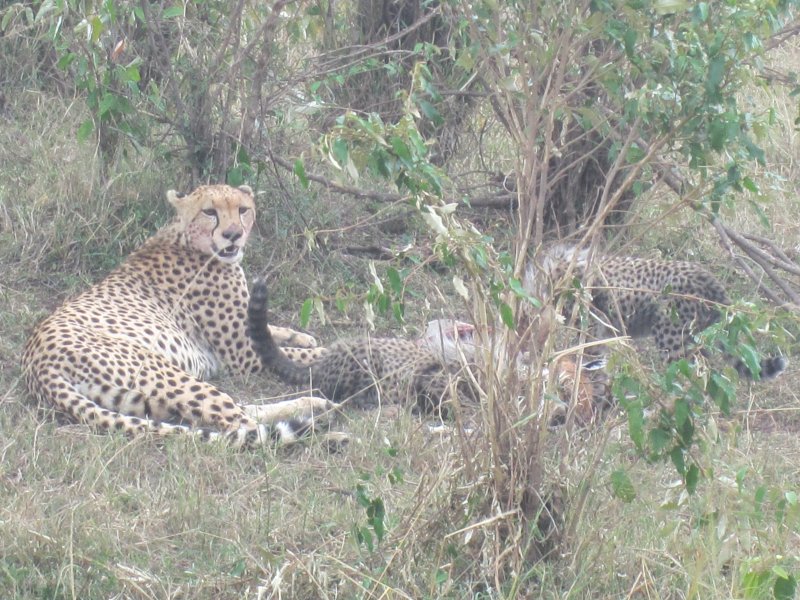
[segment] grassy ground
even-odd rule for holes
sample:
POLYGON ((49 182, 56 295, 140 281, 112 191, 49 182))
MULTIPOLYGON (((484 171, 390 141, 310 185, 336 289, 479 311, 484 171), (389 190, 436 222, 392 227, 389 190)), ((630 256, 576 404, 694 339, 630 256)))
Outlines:
MULTIPOLYGON (((800 573, 797 488, 800 483, 800 444, 797 440, 797 371, 793 368, 779 381, 741 387, 734 417, 714 417, 704 425, 705 477, 696 495, 686 495, 671 464, 648 464, 635 451, 619 414, 591 432, 551 431, 543 447, 549 476, 561 484, 567 536, 555 557, 527 563, 526 569, 502 581, 495 580, 492 549, 503 541, 503 531, 494 525, 503 506, 487 505, 486 474, 476 467, 485 448, 479 436, 431 433, 425 423, 403 411, 341 415, 339 424, 355 438, 347 450, 333 455, 314 442, 289 450, 242 453, 181 439, 160 441, 97 435, 80 426, 61 424, 48 408, 33 406, 24 392, 17 363, 23 342, 34 323, 64 298, 101 277, 167 218, 163 191, 176 185, 170 173, 142 156, 130 157, 108 182, 99 185, 93 148, 73 142, 74 126, 82 120, 74 105, 30 91, 11 96, 0 122, 0 299, 0 598, 484 598, 510 596, 532 598, 709 598, 770 597, 747 582, 781 568, 800 573), (628 504, 613 497, 607 481, 622 466, 630 472, 638 496, 628 504), (366 508, 384 505, 386 534, 380 542, 366 508)), ((366 261, 321 248, 308 251, 302 232, 310 217, 315 228, 337 227, 356 209, 339 198, 312 200, 300 193, 295 199, 277 187, 260 197, 259 237, 248 255, 248 270, 275 272, 276 308, 283 323, 295 325, 301 299, 315 295, 332 301, 365 290, 371 281, 366 261)), ((433 273, 424 292, 408 298, 406 334, 413 335, 440 303, 433 273)), ((789 240, 796 230, 796 200, 783 189, 770 216, 780 239, 789 240)), ((360 308, 353 304, 344 314, 331 309, 332 324, 311 323, 322 339, 362 329, 360 308)), ((244 399, 263 399, 283 391, 269 379, 221 380, 220 385, 244 399)), ((671 240, 667 227, 662 237, 640 236, 640 243, 651 253, 671 240)), ((413 237, 413 230, 380 238, 401 245, 413 237)), ((701 239, 697 229, 681 228, 682 240, 701 239)), ((381 230, 365 228, 348 234, 351 241, 381 230)), ((703 242, 704 259, 711 263, 711 242, 703 242)), ((392 329, 391 320, 378 320, 379 330, 392 329)))

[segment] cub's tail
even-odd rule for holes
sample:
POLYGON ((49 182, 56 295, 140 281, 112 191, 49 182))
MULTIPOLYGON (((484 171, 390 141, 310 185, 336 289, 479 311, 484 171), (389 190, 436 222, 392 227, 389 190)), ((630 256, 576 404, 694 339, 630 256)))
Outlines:
POLYGON ((247 312, 247 332, 253 344, 253 348, 261 359, 264 366, 288 383, 298 385, 309 383, 309 368, 298 364, 289 359, 280 349, 271 334, 267 317, 268 291, 266 283, 263 279, 256 279, 252 284, 247 312))
POLYGON ((760 371, 756 377, 751 370, 743 360, 737 359, 734 365, 740 377, 748 379, 760 379, 762 380, 775 378, 779 375, 786 369, 788 362, 783 356, 775 356, 761 359, 760 364, 760 371))

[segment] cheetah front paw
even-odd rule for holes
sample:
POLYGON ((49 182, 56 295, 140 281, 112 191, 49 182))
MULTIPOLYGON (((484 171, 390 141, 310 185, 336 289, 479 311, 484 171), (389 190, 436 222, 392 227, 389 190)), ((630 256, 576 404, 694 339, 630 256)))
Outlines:
POLYGON ((303 396, 290 401, 288 401, 297 403, 298 408, 303 410, 303 414, 310 415, 312 414, 317 415, 333 410, 336 405, 331 401, 321 397, 313 396, 303 396))
POLYGON ((350 437, 347 433, 341 432, 328 432, 321 434, 317 434, 317 438, 320 439, 330 453, 338 453, 348 446, 350 441, 350 437))
POLYGON ((320 421, 330 414, 335 405, 327 399, 313 396, 305 396, 299 398, 261 405, 244 405, 243 409, 246 415, 260 423, 272 423, 299 417, 312 417, 316 420, 320 421))
POLYGON ((269 325, 270 333, 278 345, 285 347, 308 348, 316 348, 317 342, 313 336, 287 328, 269 325))

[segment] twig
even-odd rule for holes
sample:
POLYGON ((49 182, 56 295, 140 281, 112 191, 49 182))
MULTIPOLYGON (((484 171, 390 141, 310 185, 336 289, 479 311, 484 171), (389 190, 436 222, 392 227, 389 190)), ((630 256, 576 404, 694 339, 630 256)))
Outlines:
POLYGON ((396 254, 387 248, 375 245, 359 246, 348 245, 350 246, 331 247, 331 250, 336 250, 348 255, 372 258, 376 260, 392 260, 396 254))
POLYGON ((766 246, 773 255, 778 257, 782 261, 783 261, 780 267, 796 275, 800 275, 800 269, 792 260, 773 240, 754 234, 743 234, 745 238, 766 246))
MULTIPOLYGON (((350 186, 346 186, 335 182, 322 176, 306 172, 306 178, 320 184, 327 189, 340 193, 354 196, 360 198, 368 198, 377 200, 383 202, 391 202, 405 199, 408 197, 398 194, 376 192, 350 186)), ((269 157, 274 163, 290 171, 294 171, 294 165, 285 159, 270 152, 269 157)))
POLYGON ((716 218, 712 223, 719 235, 721 242, 729 254, 747 275, 753 281, 757 284, 759 288, 770 300, 779 305, 784 303, 773 290, 763 284, 763 278, 758 276, 752 269, 748 263, 735 253, 732 240, 726 227, 716 218))
POLYGON ((718 232, 720 227, 724 229, 727 236, 731 239, 755 262, 760 266, 771 280, 775 282, 792 302, 797 305, 800 305, 800 296, 794 291, 786 280, 778 276, 773 267, 780 266, 780 263, 745 239, 743 235, 731 229, 723 224, 717 227, 718 232))

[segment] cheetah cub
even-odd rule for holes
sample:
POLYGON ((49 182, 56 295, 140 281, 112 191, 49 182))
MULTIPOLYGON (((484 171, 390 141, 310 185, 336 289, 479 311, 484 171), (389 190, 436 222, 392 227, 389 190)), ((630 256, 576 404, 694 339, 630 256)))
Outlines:
MULTIPOLYGON (((530 293, 549 295, 542 277, 557 286, 572 265, 572 276, 584 282, 585 288, 591 295, 591 307, 603 322, 620 332, 635 338, 653 337, 658 349, 666 361, 674 361, 689 355, 694 347, 694 336, 718 321, 721 316, 721 307, 732 304, 723 285, 709 272, 699 265, 690 262, 626 257, 600 256, 589 266, 588 251, 565 245, 558 245, 547 251, 537 268, 532 264, 526 273, 525 286, 530 293)), ((787 361, 782 355, 761 359, 759 376, 762 380, 775 377, 787 367, 787 361)), ((753 374, 742 360, 728 357, 742 378, 753 378, 753 374)))
POLYGON ((270 333, 267 320, 268 293, 266 284, 262 279, 253 282, 248 310, 249 334, 256 350, 266 366, 288 383, 296 385, 311 385, 325 397, 336 403, 346 402, 361 408, 367 408, 385 404, 405 404, 409 401, 414 402, 419 410, 426 412, 447 410, 441 405, 450 398, 453 390, 472 396, 472 392, 464 380, 455 377, 435 355, 411 341, 393 338, 365 338, 339 341, 330 346, 306 367, 287 359, 281 352, 270 333))

